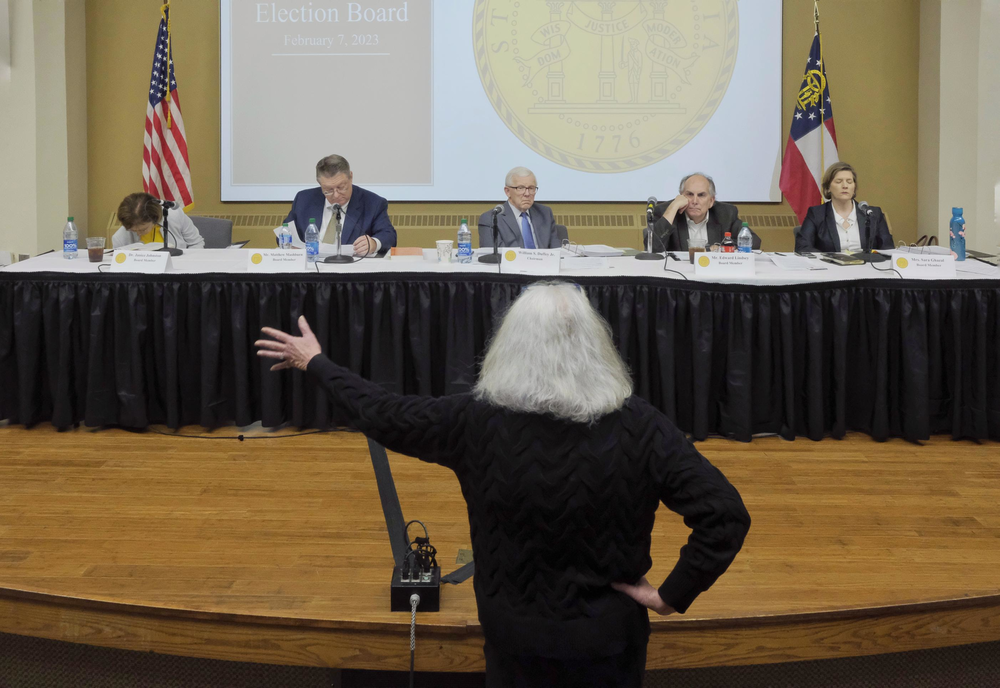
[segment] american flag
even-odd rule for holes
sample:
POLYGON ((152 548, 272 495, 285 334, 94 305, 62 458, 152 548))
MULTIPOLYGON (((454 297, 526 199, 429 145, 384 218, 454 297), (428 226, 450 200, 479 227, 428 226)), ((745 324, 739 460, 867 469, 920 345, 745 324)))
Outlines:
POLYGON ((821 179, 826 169, 838 160, 837 143, 829 85, 827 80, 825 63, 822 57, 821 39, 817 26, 798 96, 782 165, 779 186, 801 223, 804 219, 809 207, 822 204, 821 179))
POLYGON ((161 15, 152 65, 145 128, 143 158, 143 191, 161 199, 174 201, 186 208, 193 204, 193 196, 186 138, 179 100, 172 56, 169 22, 169 2, 161 8, 161 15))

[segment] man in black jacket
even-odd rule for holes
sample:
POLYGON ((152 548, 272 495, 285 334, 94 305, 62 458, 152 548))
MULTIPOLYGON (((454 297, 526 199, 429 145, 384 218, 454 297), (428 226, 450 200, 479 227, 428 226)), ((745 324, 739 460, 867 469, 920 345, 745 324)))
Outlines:
MULTIPOLYGON (((654 209, 653 251, 684 251, 688 249, 690 238, 703 239, 707 248, 722 241, 726 231, 730 232, 734 243, 737 239, 742 226, 737 206, 716 201, 716 187, 711 177, 700 173, 695 173, 682 178, 678 196, 670 202, 658 204, 654 209)), ((760 249, 762 239, 751 230, 753 237, 752 249, 760 249)))

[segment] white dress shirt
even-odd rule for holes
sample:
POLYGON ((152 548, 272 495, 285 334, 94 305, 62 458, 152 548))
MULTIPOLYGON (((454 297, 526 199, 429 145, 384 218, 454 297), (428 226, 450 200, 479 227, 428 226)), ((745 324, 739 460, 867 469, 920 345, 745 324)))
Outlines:
POLYGON ((510 212, 515 219, 515 223, 518 229, 518 236, 521 236, 523 242, 523 233, 521 229, 521 213, 524 212, 527 219, 534 243, 536 248, 538 248, 539 244, 532 221, 530 217, 530 207, 528 210, 522 211, 513 206, 509 200, 507 204, 510 212))
POLYGON ((689 237, 689 245, 703 245, 707 247, 708 242, 707 227, 707 223, 710 215, 707 212, 702 222, 698 223, 694 223, 689 217, 687 220, 688 231, 689 237), (699 241, 699 243, 694 243, 694 241, 699 241))
POLYGON ((861 240, 857 218, 857 205, 852 203, 852 209, 850 213, 846 218, 839 215, 834 207, 833 209, 842 251, 855 252, 862 250, 861 240))
MULTIPOLYGON (((323 215, 321 221, 319 243, 325 243, 324 238, 331 223, 335 215, 333 209, 333 205, 327 197, 325 200, 323 215)), ((350 202, 341 206, 341 227, 343 228, 346 224, 348 209, 350 202)), ((376 237, 370 237, 375 241, 376 245, 375 252, 377 253, 381 248, 381 243, 376 237)), ((331 244, 335 242, 335 234, 331 238, 331 244)))

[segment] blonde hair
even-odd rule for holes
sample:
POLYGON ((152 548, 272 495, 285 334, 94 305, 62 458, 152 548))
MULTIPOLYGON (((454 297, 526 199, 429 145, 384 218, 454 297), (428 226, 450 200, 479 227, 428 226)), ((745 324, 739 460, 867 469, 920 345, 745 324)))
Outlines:
POLYGON ((474 391, 476 398, 513 411, 544 414, 580 423, 591 423, 620 408, 632 393, 632 383, 628 369, 614 345, 609 325, 595 310, 579 286, 567 283, 542 283, 530 286, 510 307, 487 348, 478 382, 474 391))
POLYGON ((857 193, 857 183, 858 179, 856 171, 850 164, 841 161, 832 164, 826 171, 823 176, 821 185, 822 195, 825 200, 830 200, 830 187, 834 178, 839 172, 846 171, 850 171, 853 177, 855 184, 854 196, 852 198, 856 197, 857 193))

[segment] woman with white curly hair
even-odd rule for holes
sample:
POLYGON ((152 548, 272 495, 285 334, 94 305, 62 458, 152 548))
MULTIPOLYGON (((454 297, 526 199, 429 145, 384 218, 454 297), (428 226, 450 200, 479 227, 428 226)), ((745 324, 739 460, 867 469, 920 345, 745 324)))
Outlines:
POLYGON ((751 521, 736 489, 693 446, 664 414, 633 394, 630 376, 612 341, 610 329, 577 285, 558 283, 531 286, 512 304, 489 345, 474 392, 436 398, 394 395, 328 360, 304 318, 299 318, 300 337, 264 327, 258 355, 278 360, 271 370, 294 368, 309 372, 327 392, 340 417, 390 450, 449 467, 457 475, 467 505, 476 565, 474 586, 485 642, 487 686, 641 686, 645 665, 650 609, 660 614, 681 613, 727 569, 741 547, 751 521), (670 575, 655 589, 643 576, 651 568, 650 545, 655 512, 660 502, 681 515, 692 531, 670 575))

